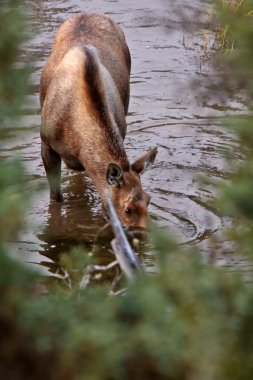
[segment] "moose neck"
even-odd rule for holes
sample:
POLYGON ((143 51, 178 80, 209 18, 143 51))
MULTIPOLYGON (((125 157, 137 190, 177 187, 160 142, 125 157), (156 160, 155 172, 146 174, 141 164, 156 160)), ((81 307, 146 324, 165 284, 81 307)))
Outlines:
MULTIPOLYGON (((120 166, 123 171, 129 170, 130 165, 124 147, 123 140, 126 129, 126 123, 124 109, 119 92, 109 72, 101 62, 96 50, 89 46, 85 46, 85 79, 84 83, 85 99, 90 99, 84 108, 84 121, 87 114, 91 117, 89 129, 85 125, 83 130, 89 130, 89 137, 90 141, 85 141, 84 153, 81 161, 98 188, 100 193, 107 186, 106 177, 106 173, 109 163, 115 163, 120 166), (87 149, 90 151, 87 158, 87 149), (87 110, 92 111, 88 113, 87 110)), ((87 134, 84 139, 87 140, 87 134)))
POLYGON ((89 134, 85 133, 80 137, 83 142, 79 155, 79 159, 82 164, 93 181, 99 192, 101 197, 103 198, 104 191, 108 186, 106 178, 106 174, 109 163, 115 163, 124 171, 129 171, 130 166, 124 147, 122 138, 112 117, 109 124, 101 126, 101 122, 96 123, 95 121, 92 122, 93 130, 85 125, 81 128, 84 132, 88 129, 90 133, 89 134))
POLYGON ((100 61, 96 49, 87 46, 79 48, 79 46, 72 49, 64 58, 61 64, 62 72, 65 73, 65 82, 64 94, 69 93, 73 94, 71 101, 76 107, 70 107, 71 135, 69 132, 67 144, 71 143, 71 152, 75 151, 79 161, 89 174, 101 194, 103 189, 107 186, 106 177, 106 173, 109 163, 115 163, 120 166, 123 171, 129 170, 130 165, 124 147, 123 140, 126 128, 126 123, 123 105, 118 91, 109 72, 100 61), (80 85, 82 79, 82 87, 80 85))

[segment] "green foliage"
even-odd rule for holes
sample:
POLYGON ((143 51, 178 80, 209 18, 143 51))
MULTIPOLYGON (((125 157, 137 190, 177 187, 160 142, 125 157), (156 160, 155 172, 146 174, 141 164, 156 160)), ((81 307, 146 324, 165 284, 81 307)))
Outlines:
POLYGON ((215 3, 216 14, 220 15, 222 19, 222 24, 218 27, 217 34, 218 40, 222 47, 230 50, 238 47, 238 34, 244 32, 248 33, 250 31, 237 23, 242 20, 247 22, 246 18, 253 16, 253 4, 251 0, 216 0, 215 3), (235 25, 231 26, 231 20, 235 25), (236 29, 233 28, 236 24, 236 29), (236 46, 234 45, 236 41, 236 46))
POLYGON ((253 70, 252 66, 253 52, 252 44, 253 34, 253 0, 244 0, 238 1, 232 0, 224 1, 216 0, 215 3, 221 30, 225 28, 228 30, 226 38, 229 44, 232 42, 234 47, 233 51, 221 50, 220 55, 221 60, 226 70, 226 74, 224 78, 224 87, 236 92, 241 92, 244 96, 245 102, 249 104, 249 111, 247 115, 243 116, 230 118, 225 125, 233 130, 240 144, 244 157, 243 161, 237 162, 234 159, 230 160, 230 164, 233 174, 230 179, 230 183, 221 185, 219 203, 225 212, 233 216, 235 221, 234 228, 230 231, 230 235, 237 245, 240 253, 245 254, 252 259, 253 257, 253 239, 252 235, 253 221, 253 200, 252 202, 253 176, 253 127, 252 101, 253 91, 253 70))
POLYGON ((247 89, 252 96, 253 90, 253 69, 250 63, 252 59, 252 49, 253 27, 252 19, 253 19, 253 0, 214 0, 216 14, 218 17, 219 26, 217 32, 218 39, 225 52, 222 49, 222 61, 227 63, 229 66, 229 71, 232 75, 226 78, 230 81, 230 86, 235 89, 239 87, 247 89))
MULTIPOLYGON (((197 252, 182 253, 160 230, 153 233, 157 253, 158 271, 156 275, 144 274, 130 284, 127 292, 121 296, 107 297, 108 287, 103 285, 79 289, 78 282, 88 262, 82 261, 80 251, 73 252, 71 256, 65 255, 62 259, 63 266, 74 272, 72 291, 61 292, 56 288, 48 293, 44 291, 42 277, 10 258, 4 244, 5 240, 19 229, 25 206, 22 192, 23 178, 21 166, 16 162, 1 164, 0 175, 0 335, 0 378, 13 380, 46 379, 62 380, 81 379, 95 380, 100 379, 150 379, 187 380, 218 379, 227 380, 236 379, 247 380, 253 377, 253 340, 252 323, 253 285, 242 280, 240 276, 209 265, 203 265, 197 252)), ((252 148, 251 116, 244 121, 235 123, 238 136, 248 152, 246 161, 238 169, 231 181, 222 191, 223 202, 229 212, 238 218, 237 241, 242 253, 253 250, 252 233, 253 208, 252 203, 252 148)), ((0 36, 1 55, 7 60, 0 59, 0 73, 4 70, 9 73, 1 83, 0 104, 7 107, 1 115, 3 122, 0 127, 13 123, 24 99, 25 81, 24 72, 15 65, 20 45, 23 41, 19 29, 22 22, 18 18, 16 23, 6 22, 0 36), (21 85, 17 89, 9 84, 15 81, 21 85), (12 95, 11 102, 9 95, 10 87, 12 95)), ((0 2, 0 13, 12 20, 19 16, 14 6, 16 2, 0 2), (12 6, 7 13, 7 4, 12 6)))
MULTIPOLYGON (((4 138, 9 128, 18 120, 24 101, 24 97, 27 87, 28 75, 29 71, 26 65, 16 64, 20 54, 20 45, 26 41, 24 19, 18 9, 18 0, 10 0, 0 2, 0 106, 0 141, 1 147, 4 143, 4 138)), ((6 239, 15 234, 20 227, 22 222, 25 205, 23 190, 24 172, 20 163, 16 160, 10 160, 7 162, 1 162, 0 173, 0 244, 6 239)))
POLYGON ((14 236, 17 231, 19 230, 22 225, 23 221, 23 217, 26 205, 23 188, 24 186, 24 171, 19 161, 15 160, 12 160, 8 162, 1 163, 0 172, 0 242, 14 236))
POLYGON ((24 101, 24 92, 27 87, 27 82, 29 71, 28 66, 17 62, 20 55, 19 47, 26 41, 25 29, 26 31, 24 20, 19 10, 18 5, 21 2, 17 0, 10 0, 6 1, 1 1, 0 8, 0 55, 1 59, 0 70, 0 116, 1 136, 4 132, 3 126, 10 125, 18 116, 24 101))
MULTIPOLYGON (((5 295, 1 301, 2 310, 9 311, 0 314, 1 326, 8 324, 8 328, 2 332, 0 361, 2 377, 15 379, 15 373, 19 374, 18 379, 36 378, 61 379, 141 379, 192 379, 214 378, 229 379, 249 379, 253 371, 252 354, 253 336, 251 329, 253 318, 251 307, 253 300, 253 287, 243 283, 240 278, 200 263, 198 256, 192 256, 181 256, 179 260, 169 260, 161 267, 158 275, 154 277, 144 276, 139 280, 130 285, 128 292, 122 297, 107 297, 103 288, 93 288, 80 291, 73 291, 69 296, 56 294, 36 298, 36 277, 15 263, 9 261, 11 276, 1 270, 0 292, 5 295), (6 352, 9 342, 12 342, 12 350, 6 352), (23 357, 22 361, 17 361, 17 353, 23 357)), ((1 261, 1 268, 7 265, 1 261)))

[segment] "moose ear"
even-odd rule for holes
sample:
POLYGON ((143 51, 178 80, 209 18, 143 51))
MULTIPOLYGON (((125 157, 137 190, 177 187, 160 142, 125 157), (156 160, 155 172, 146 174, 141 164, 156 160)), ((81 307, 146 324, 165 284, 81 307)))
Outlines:
POLYGON ((123 181, 123 171, 118 165, 114 163, 110 163, 108 166, 106 174, 106 179, 109 185, 115 186, 116 187, 120 187, 123 181))
POLYGON ((152 149, 135 161, 131 166, 132 170, 136 172, 140 175, 141 174, 152 167, 154 161, 157 154, 157 147, 156 147, 152 149))

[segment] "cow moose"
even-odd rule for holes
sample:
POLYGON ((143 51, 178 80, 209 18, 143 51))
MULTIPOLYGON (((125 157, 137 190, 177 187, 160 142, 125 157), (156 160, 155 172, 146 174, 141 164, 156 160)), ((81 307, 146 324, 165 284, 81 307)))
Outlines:
POLYGON ((123 143, 126 132, 126 115, 128 110, 129 98, 131 59, 122 29, 111 18, 104 15, 83 13, 71 17, 59 28, 49 57, 42 72, 40 84, 40 99, 42 111, 41 140, 41 153, 50 188, 50 196, 52 200, 61 201, 61 159, 65 162, 68 168, 75 170, 86 170, 93 181, 105 206, 106 206, 106 191, 110 195, 113 204, 123 225, 129 227, 145 227, 148 215, 147 208, 151 197, 142 189, 140 174, 152 165, 157 152, 155 147, 130 165, 123 143))

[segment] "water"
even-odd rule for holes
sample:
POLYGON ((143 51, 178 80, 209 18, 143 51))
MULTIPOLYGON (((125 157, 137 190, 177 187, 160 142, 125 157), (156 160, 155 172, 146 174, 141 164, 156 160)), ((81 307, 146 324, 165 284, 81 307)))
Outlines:
MULTIPOLYGON (((62 22, 71 15, 83 11, 101 12, 113 17, 123 27, 132 57, 131 92, 129 114, 127 118, 128 128, 125 144, 129 156, 132 160, 151 147, 158 146, 158 153, 156 161, 152 169, 143 175, 143 186, 152 196, 150 211, 152 218, 159 225, 165 227, 184 245, 201 244, 204 254, 208 256, 213 237, 226 226, 227 220, 208 206, 208 201, 215 196, 212 186, 202 185, 197 180, 198 176, 207 175, 210 180, 223 181, 227 174, 226 165, 222 157, 223 148, 232 148, 236 155, 237 146, 234 137, 220 126, 220 118, 227 113, 237 112, 243 107, 233 99, 226 110, 219 102, 204 102, 191 87, 190 82, 202 76, 214 76, 212 69, 204 60, 203 36, 187 31, 177 12, 178 8, 186 9, 187 1, 177 1, 177 9, 172 7, 174 1, 114 0, 92 0, 88 1, 68 0, 24 1, 23 6, 29 17, 32 27, 36 29, 36 35, 24 50, 23 55, 33 62, 34 68, 31 79, 31 89, 22 123, 22 129, 26 133, 10 136, 0 154, 1 158, 7 158, 14 155, 20 157, 27 167, 27 186, 31 200, 31 204, 26 216, 25 227, 16 241, 12 242, 16 256, 48 274, 59 273, 59 259, 62 253, 77 245, 92 248, 98 229, 104 225, 104 218, 99 198, 89 178, 84 174, 71 171, 64 167, 62 173, 63 204, 50 204, 48 186, 40 155, 40 110, 38 92, 39 81, 42 68, 49 54, 56 31, 62 22)), ((196 1, 190 3, 193 10, 203 9, 200 1, 196 1)), ((101 246, 102 257, 111 257, 110 252, 101 246)), ((147 266, 152 265, 152 260, 146 255, 147 266)))

